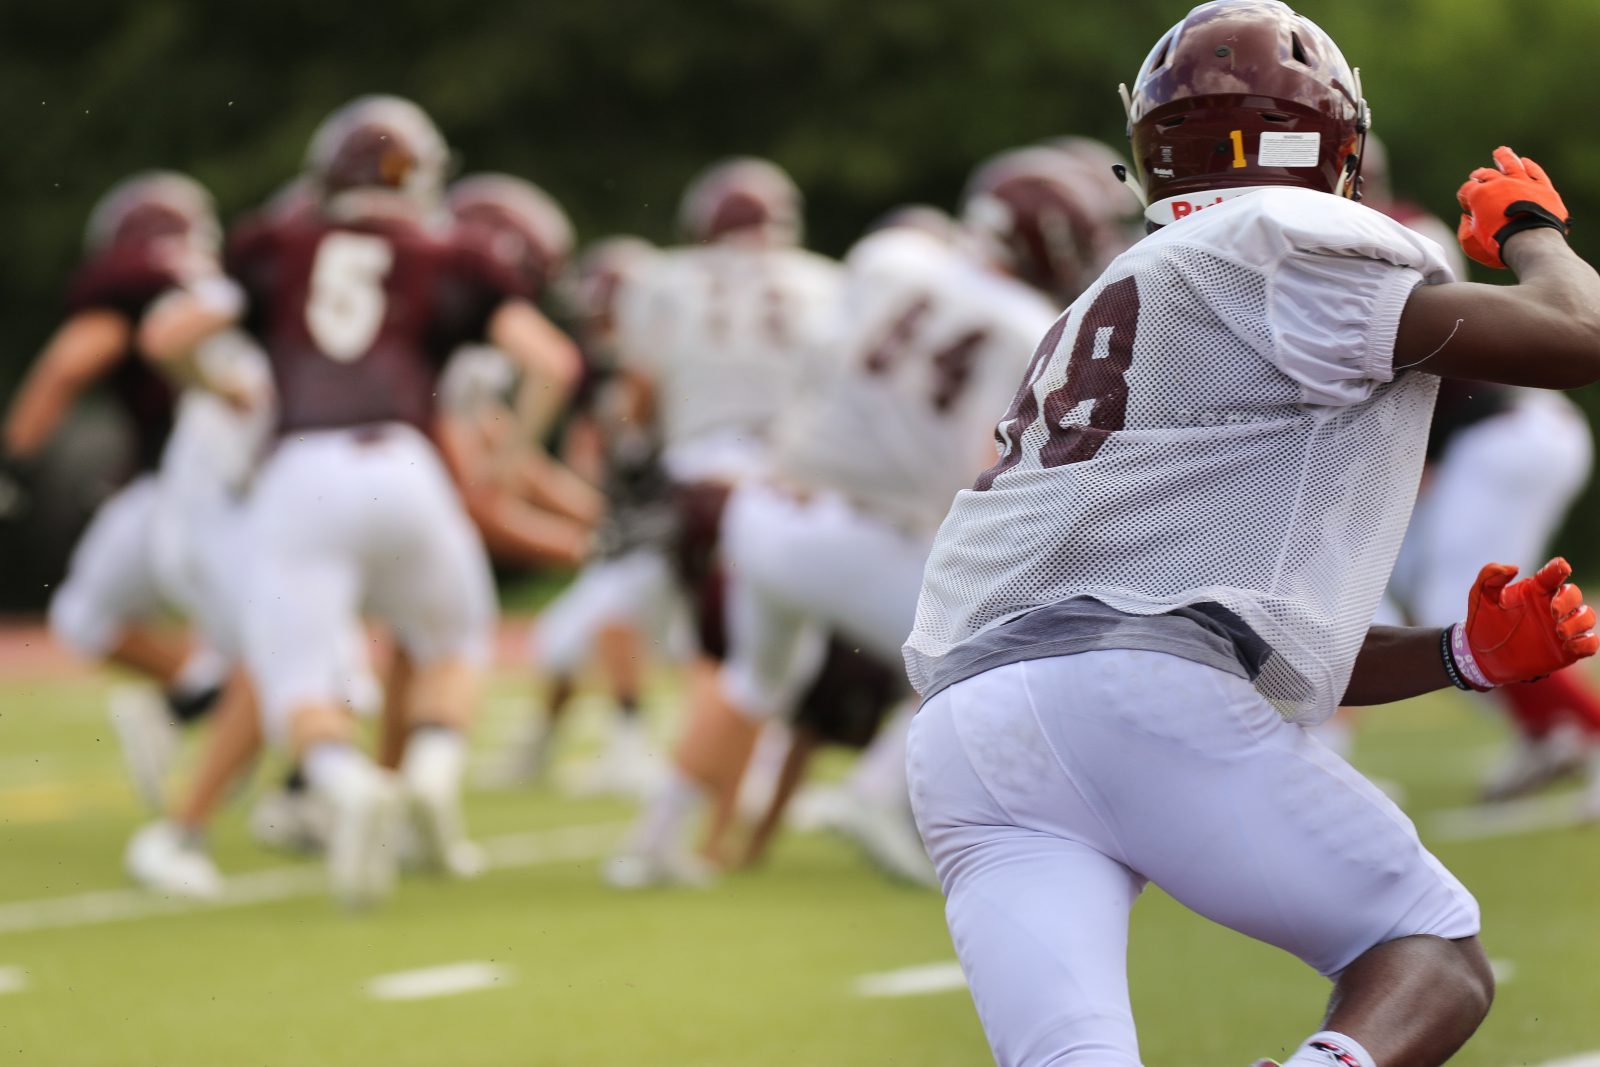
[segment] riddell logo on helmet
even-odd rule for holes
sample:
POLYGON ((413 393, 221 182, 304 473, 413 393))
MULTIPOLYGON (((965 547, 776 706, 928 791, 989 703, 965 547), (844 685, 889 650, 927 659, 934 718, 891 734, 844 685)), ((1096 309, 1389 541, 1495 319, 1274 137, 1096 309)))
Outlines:
POLYGON ((1263 188, 1258 186, 1229 188, 1189 195, 1179 195, 1160 200, 1150 205, 1146 212, 1146 218, 1158 225, 1170 224, 1209 208, 1217 206, 1236 197, 1263 188))
POLYGON ((1194 202, 1183 199, 1176 199, 1171 202, 1171 214, 1174 219, 1181 219, 1197 211, 1223 203, 1227 199, 1219 194, 1208 202, 1194 202))

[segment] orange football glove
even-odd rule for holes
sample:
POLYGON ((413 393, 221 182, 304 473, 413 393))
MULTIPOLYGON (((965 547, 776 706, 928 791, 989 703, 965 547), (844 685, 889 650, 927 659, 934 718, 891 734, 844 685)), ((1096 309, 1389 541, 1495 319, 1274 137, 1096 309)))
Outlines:
POLYGON ((1556 229, 1565 235, 1570 231, 1571 219, 1563 202, 1542 167, 1530 159, 1519 158, 1510 148, 1502 146, 1493 153, 1496 168, 1481 168, 1474 170, 1458 192, 1458 201, 1464 213, 1458 228, 1458 239, 1464 252, 1472 259, 1489 267, 1500 269, 1507 267, 1501 256, 1502 246, 1511 236, 1532 228, 1547 227, 1556 229))
POLYGON ((1572 570, 1566 560, 1557 556, 1531 578, 1513 582, 1518 568, 1503 564, 1489 564, 1482 569, 1470 593, 1467 620, 1447 630, 1446 665, 1470 687, 1481 690, 1541 678, 1600 651, 1600 636, 1595 635, 1596 614, 1584 601, 1580 588, 1567 582, 1572 570))

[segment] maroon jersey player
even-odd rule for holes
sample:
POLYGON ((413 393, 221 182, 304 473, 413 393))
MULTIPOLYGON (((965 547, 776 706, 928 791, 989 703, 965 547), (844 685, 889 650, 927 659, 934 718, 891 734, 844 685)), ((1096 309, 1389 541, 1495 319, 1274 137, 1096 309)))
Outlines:
MULTIPOLYGON (((169 172, 146 172, 121 181, 98 202, 87 225, 86 257, 69 285, 66 318, 31 369, 5 417, 4 450, 8 464, 31 463, 60 428, 76 400, 92 388, 103 385, 125 415, 131 438, 119 474, 123 486, 100 507, 71 559, 68 575, 51 600, 50 617, 54 637, 80 654, 128 666, 161 682, 167 691, 169 708, 129 706, 117 725, 130 728, 136 718, 191 718, 208 708, 221 675, 220 665, 184 640, 147 625, 163 606, 149 548, 157 488, 153 477, 174 423, 175 389, 136 354, 135 331, 147 312, 163 295, 187 288, 207 300, 232 293, 217 268, 218 228, 210 195, 189 177, 169 172)), ((139 757, 130 763, 147 802, 159 804, 160 746, 138 745, 139 757)))
MULTIPOLYGON (((301 758, 308 781, 336 813, 328 850, 333 890, 347 902, 364 903, 384 893, 392 880, 394 852, 388 841, 403 800, 409 803, 429 858, 447 871, 466 874, 477 865, 463 830, 459 800, 464 741, 492 631, 496 604, 483 546, 429 437, 437 378, 445 357, 463 342, 486 339, 534 374, 549 325, 523 298, 524 282, 487 251, 435 228, 448 149, 428 117, 408 100, 366 96, 333 113, 314 136, 307 161, 320 206, 240 227, 226 259, 248 296, 246 323, 267 350, 279 396, 281 433, 254 483, 249 506, 254 567, 245 628, 247 659, 260 694, 265 732, 301 758), (344 639, 364 609, 389 624, 415 668, 406 701, 412 730, 397 784, 355 748, 346 682, 353 674, 344 639)), ((151 321, 146 340, 155 357, 179 361, 225 318, 188 302, 151 321)))

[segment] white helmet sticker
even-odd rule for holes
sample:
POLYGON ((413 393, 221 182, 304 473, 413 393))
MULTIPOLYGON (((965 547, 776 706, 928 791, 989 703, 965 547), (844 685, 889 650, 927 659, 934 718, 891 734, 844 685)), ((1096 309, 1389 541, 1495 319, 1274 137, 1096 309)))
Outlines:
POLYGON ((1311 168, 1319 165, 1321 152, 1320 142, 1322 134, 1314 132, 1263 132, 1260 136, 1259 165, 1264 167, 1311 168))

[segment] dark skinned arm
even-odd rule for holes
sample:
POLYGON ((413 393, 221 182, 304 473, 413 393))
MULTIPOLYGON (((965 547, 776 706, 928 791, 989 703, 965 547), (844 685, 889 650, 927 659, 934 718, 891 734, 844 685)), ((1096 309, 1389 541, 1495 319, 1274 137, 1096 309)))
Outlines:
POLYGON ((1410 627, 1374 626, 1369 630, 1355 663, 1341 706, 1367 706, 1395 702, 1453 686, 1444 668, 1440 647, 1441 629, 1436 627, 1410 627))
POLYGON ((1501 255, 1517 276, 1520 284, 1508 286, 1461 283, 1417 287, 1406 304, 1396 337, 1394 367, 1418 366, 1440 376, 1553 389, 1570 389, 1600 381, 1600 275, 1573 252, 1559 231, 1542 228, 1524 231, 1507 239, 1501 255))

